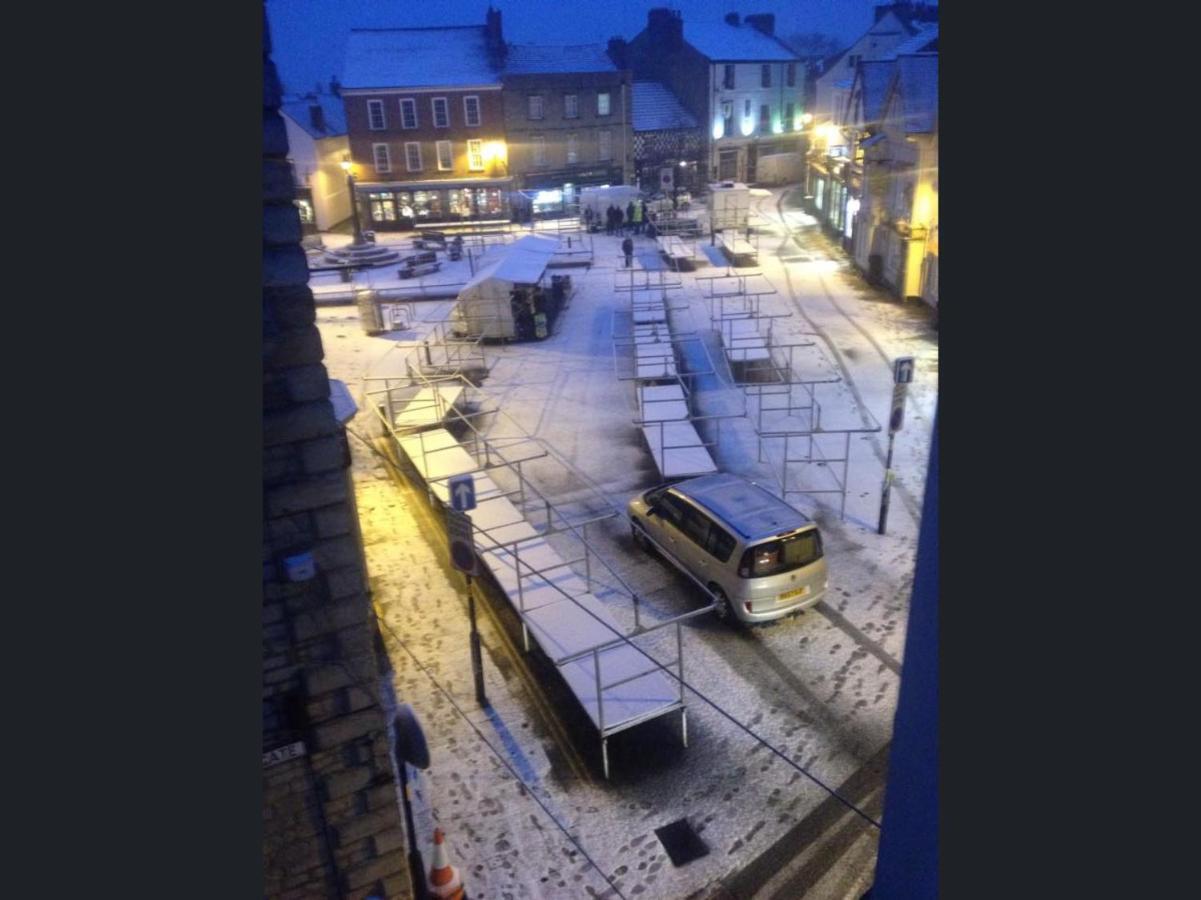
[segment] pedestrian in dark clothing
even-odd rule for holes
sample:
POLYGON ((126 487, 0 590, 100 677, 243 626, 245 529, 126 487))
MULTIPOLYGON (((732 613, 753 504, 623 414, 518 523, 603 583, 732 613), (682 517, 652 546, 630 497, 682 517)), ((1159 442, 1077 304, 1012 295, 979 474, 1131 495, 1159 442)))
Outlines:
POLYGON ((586 206, 584 214, 585 227, 586 231, 591 231, 591 227, 593 215, 592 209, 586 206))
POLYGON ((631 230, 635 230, 635 210, 634 203, 630 200, 625 211, 625 219, 631 230))
POLYGON ((640 210, 641 214, 642 230, 645 230, 650 220, 649 218, 648 211, 645 199, 640 200, 640 210))
POLYGON ((606 234, 612 235, 614 233, 615 223, 615 208, 611 203, 606 210, 606 234))
POLYGON ((629 268, 632 264, 633 242, 630 237, 626 237, 622 243, 622 250, 625 256, 625 267, 629 268))
POLYGON ((623 214, 621 208, 614 206, 614 229, 616 234, 623 234, 623 214))

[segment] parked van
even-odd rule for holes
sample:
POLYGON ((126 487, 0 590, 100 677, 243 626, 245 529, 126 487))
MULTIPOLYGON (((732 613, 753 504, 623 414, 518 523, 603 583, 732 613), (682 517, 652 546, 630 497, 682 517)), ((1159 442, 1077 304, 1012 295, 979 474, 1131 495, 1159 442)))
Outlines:
POLYGON ((718 602, 718 613, 723 619, 733 615, 745 622, 762 622, 776 619, 816 605, 826 593, 828 576, 820 532, 811 519, 751 481, 728 474, 714 474, 656 487, 632 499, 627 506, 633 537, 645 550, 655 549, 714 596, 718 602))

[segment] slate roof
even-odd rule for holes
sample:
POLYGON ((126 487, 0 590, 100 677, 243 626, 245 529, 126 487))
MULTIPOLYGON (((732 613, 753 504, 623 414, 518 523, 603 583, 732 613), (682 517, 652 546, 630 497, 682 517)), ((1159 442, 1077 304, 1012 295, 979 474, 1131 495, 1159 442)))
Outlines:
POLYGON ((611 72, 618 70, 606 53, 606 46, 601 44, 587 44, 551 46, 527 44, 509 44, 507 59, 504 68, 505 75, 545 74, 587 72, 611 72))
POLYGON ((938 22, 924 25, 914 36, 907 39, 896 47, 893 52, 894 57, 922 52, 937 52, 937 44, 939 29, 938 22))
POLYGON ((459 26, 453 27, 398 29, 352 29, 348 40, 342 85, 345 89, 438 86, 499 85, 499 74, 488 65, 484 26, 459 26))
POLYGON ((929 133, 937 130, 938 116, 938 55, 912 55, 899 57, 896 62, 898 73, 896 90, 900 93, 905 130, 910 133, 929 133))
POLYGON ((322 94, 299 99, 288 100, 281 104, 281 112, 287 115, 303 130, 315 139, 319 139, 347 134, 343 102, 340 97, 322 94), (322 109, 326 127, 323 131, 313 126, 310 109, 314 105, 319 105, 322 109))
POLYGON ((680 103, 671 91, 658 82, 644 81, 634 81, 632 92, 632 125, 634 131, 641 132, 671 129, 690 129, 698 127, 697 121, 680 103))
POLYGON ((769 61, 798 61, 799 57, 780 42, 745 24, 733 26, 723 21, 715 23, 685 21, 683 25, 684 40, 713 61, 732 60, 771 62, 769 61))

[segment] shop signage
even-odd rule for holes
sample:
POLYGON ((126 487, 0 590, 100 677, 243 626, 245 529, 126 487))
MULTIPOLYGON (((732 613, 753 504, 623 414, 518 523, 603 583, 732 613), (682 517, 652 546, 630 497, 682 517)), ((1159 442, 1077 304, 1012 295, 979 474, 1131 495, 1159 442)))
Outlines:
POLYGON ((263 754, 263 768, 269 768, 284 762, 304 756, 306 752, 304 741, 297 741, 288 745, 277 748, 263 754))

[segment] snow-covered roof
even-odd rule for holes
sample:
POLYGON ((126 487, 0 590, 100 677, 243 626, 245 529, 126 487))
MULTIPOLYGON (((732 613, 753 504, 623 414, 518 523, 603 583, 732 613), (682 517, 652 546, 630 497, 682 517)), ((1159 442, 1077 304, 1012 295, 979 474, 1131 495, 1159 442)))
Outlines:
POLYGON ((499 84, 498 73, 488 65, 484 26, 459 26, 453 27, 398 29, 353 29, 348 40, 342 85, 346 89, 499 84))
POLYGON ((504 255, 493 265, 481 270, 468 282, 460 293, 465 294, 472 288, 490 279, 522 284, 534 284, 540 280, 558 244, 557 239, 534 235, 526 235, 504 249, 504 255))
POLYGON ((684 40, 711 60, 780 61, 797 61, 798 57, 777 40, 764 34, 753 27, 745 24, 734 26, 723 21, 715 23, 684 21, 684 40))
POLYGON ((618 70, 607 54, 605 44, 554 45, 510 44, 504 68, 505 74, 519 75, 588 72, 610 72, 618 70))
POLYGON ((680 103, 673 93, 661 83, 649 81, 634 81, 632 91, 632 125, 634 131, 639 132, 672 129, 691 129, 697 127, 697 121, 680 103))
POLYGON ((938 118, 938 55, 900 56, 897 61, 898 73, 897 89, 901 96, 905 131, 912 133, 926 133, 936 131, 938 118))
POLYGON ((938 22, 932 23, 923 23, 915 35, 907 39, 896 47, 892 54, 894 58, 904 55, 909 55, 929 50, 931 44, 936 46, 939 32, 938 22))
POLYGON ((315 139, 348 134, 342 99, 338 97, 327 95, 310 95, 304 98, 287 100, 281 104, 281 112, 287 115, 299 127, 315 139), (310 107, 319 106, 323 114, 325 129, 319 129, 314 125, 310 107))

